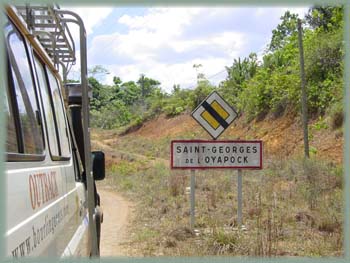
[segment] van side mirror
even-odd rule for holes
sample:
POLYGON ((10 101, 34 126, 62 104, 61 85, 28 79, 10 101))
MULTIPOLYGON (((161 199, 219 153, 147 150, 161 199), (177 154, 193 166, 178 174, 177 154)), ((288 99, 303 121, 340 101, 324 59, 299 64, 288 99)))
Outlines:
POLYGON ((101 151, 93 151, 92 154, 92 166, 93 176, 94 180, 103 180, 105 177, 105 156, 103 152, 101 151))

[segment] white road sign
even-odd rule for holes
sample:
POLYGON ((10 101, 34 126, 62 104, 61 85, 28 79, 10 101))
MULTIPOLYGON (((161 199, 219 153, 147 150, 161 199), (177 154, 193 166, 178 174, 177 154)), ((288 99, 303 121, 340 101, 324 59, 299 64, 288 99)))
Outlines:
POLYGON ((255 141, 214 141, 192 140, 175 140, 171 142, 171 169, 213 169, 217 168, 236 169, 262 169, 262 141, 257 140, 255 141))
POLYGON ((226 128, 235 120, 238 115, 234 108, 233 108, 214 90, 192 113, 192 117, 214 138, 212 139, 217 139, 226 128))

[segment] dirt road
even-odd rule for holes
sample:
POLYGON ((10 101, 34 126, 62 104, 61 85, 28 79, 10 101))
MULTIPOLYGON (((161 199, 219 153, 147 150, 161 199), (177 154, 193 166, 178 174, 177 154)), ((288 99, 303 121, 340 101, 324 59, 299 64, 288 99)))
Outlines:
POLYGON ((132 209, 131 203, 126 200, 111 189, 108 189, 106 185, 105 187, 98 187, 98 191, 100 195, 101 201, 101 205, 103 210, 104 216, 104 220, 102 224, 101 237, 101 243, 100 245, 101 249, 100 253, 101 257, 110 257, 127 256, 126 251, 122 248, 121 244, 127 240, 127 226, 131 219, 132 209))

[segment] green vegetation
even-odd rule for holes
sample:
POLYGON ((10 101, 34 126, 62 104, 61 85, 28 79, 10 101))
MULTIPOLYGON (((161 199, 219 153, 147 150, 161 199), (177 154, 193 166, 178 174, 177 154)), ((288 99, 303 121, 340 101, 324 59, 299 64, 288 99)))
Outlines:
MULTIPOLYGON (((236 174, 231 171, 196 171, 196 214, 195 227, 198 231, 197 235, 189 228, 190 214, 190 201, 188 189, 190 183, 189 172, 169 170, 168 151, 158 151, 153 145, 163 145, 162 139, 155 139, 152 144, 145 138, 134 136, 128 139, 129 156, 124 155, 123 159, 117 161, 109 167, 106 180, 101 182, 113 187, 135 203, 137 212, 132 222, 130 232, 134 233, 124 245, 133 248, 135 255, 154 256, 208 256, 219 255, 268 257, 275 256, 341 256, 343 247, 343 232, 342 228, 343 216, 343 169, 339 166, 312 158, 308 160, 297 158, 276 159, 267 161, 263 171, 243 171, 243 218, 246 231, 238 231, 236 219, 237 207, 237 185, 236 174)), ((125 144, 117 141, 112 147, 116 152, 123 151, 125 144)))
MULTIPOLYGON (((189 209, 190 203, 188 191, 190 180, 188 171, 169 169, 169 148, 170 136, 146 137, 133 134, 125 137, 117 136, 122 128, 132 129, 141 125, 144 121, 162 113, 172 116, 191 110, 213 90, 217 90, 250 120, 264 118, 268 115, 277 118, 288 112, 297 113, 300 109, 300 87, 299 54, 297 34, 297 15, 286 12, 281 18, 281 22, 272 33, 271 41, 261 60, 254 52, 245 58, 236 58, 231 66, 226 68, 228 77, 215 88, 199 71, 201 64, 194 64, 197 71, 197 85, 193 90, 183 89, 175 84, 170 95, 164 92, 159 82, 142 75, 138 81, 123 82, 115 76, 113 86, 101 85, 95 78, 90 78, 94 91, 91 110, 93 127, 106 129, 123 127, 112 131, 104 131, 94 138, 106 143, 110 155, 107 166, 106 180, 101 182, 121 192, 136 204, 136 213, 131 225, 129 241, 124 246, 132 247, 135 254, 147 256, 203 256, 220 255, 270 257, 277 256, 343 256, 343 171, 341 166, 318 158, 319 144, 310 147, 310 159, 297 158, 285 145, 285 154, 264 153, 264 170, 243 172, 243 219, 246 230, 238 231, 236 222, 237 206, 236 175, 231 171, 196 171, 196 213, 195 232, 189 229, 189 209)), ((342 105, 344 58, 343 35, 343 7, 313 7, 303 19, 304 30, 303 34, 309 110, 313 118, 309 128, 310 141, 321 132, 333 130, 335 136, 342 135, 343 116, 342 105)), ((176 137, 193 138, 201 137, 197 131, 191 130, 176 137)), ((256 124, 248 126, 251 131, 258 132, 256 124)), ((265 136, 269 131, 269 126, 259 133, 265 136)), ((266 141, 274 141, 277 136, 266 141)))
MULTIPOLYGON (((300 100, 299 53, 297 31, 297 22, 298 16, 287 11, 281 18, 281 22, 273 32, 272 38, 268 49, 263 57, 261 62, 257 63, 256 55, 252 53, 249 57, 242 60, 235 60, 232 66, 227 68, 228 76, 219 88, 226 98, 233 94, 233 102, 241 110, 246 113, 250 119, 265 115, 270 112, 276 117, 280 116, 286 110, 295 111, 299 109, 300 100)), ((303 21, 304 27, 303 35, 309 112, 314 115, 323 115, 328 107, 342 100, 343 85, 342 81, 344 49, 342 40, 343 32, 342 7, 316 7, 311 9, 303 21)))
MULTIPOLYGON (((245 113, 248 121, 255 118, 262 119, 269 113, 276 118, 284 114, 287 109, 291 112, 298 112, 300 107, 300 84, 299 55, 297 25, 298 16, 287 11, 281 18, 281 22, 272 32, 271 40, 262 58, 258 59, 257 54, 251 53, 248 57, 235 59, 230 67, 226 67, 228 77, 216 87, 211 84, 200 71, 201 64, 192 65, 197 71, 197 86, 193 89, 183 89, 178 85, 174 84, 172 92, 168 95, 161 87, 161 82, 143 75, 136 81, 123 81, 118 77, 114 77, 113 86, 103 85, 93 76, 98 73, 108 72, 101 66, 94 67, 90 72, 92 76, 88 79, 93 87, 93 98, 91 102, 91 123, 93 127, 108 129, 126 126, 139 126, 142 122, 164 112, 167 116, 174 116, 186 111, 190 111, 213 90, 217 90, 240 111, 245 113)), ((344 67, 343 59, 344 55, 343 38, 343 7, 325 7, 315 6, 309 10, 308 14, 303 18, 303 34, 309 113, 314 117, 323 116, 329 108, 333 109, 331 113, 335 120, 332 127, 336 128, 342 125, 342 108, 343 82, 342 78, 344 67)))

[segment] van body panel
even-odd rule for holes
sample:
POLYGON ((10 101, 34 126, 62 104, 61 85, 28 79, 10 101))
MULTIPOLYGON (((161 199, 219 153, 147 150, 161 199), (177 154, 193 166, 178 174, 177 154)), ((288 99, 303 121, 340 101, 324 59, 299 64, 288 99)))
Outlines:
POLYGON ((80 256, 86 255, 88 253, 87 249, 88 245, 88 220, 87 207, 85 195, 85 189, 82 183, 77 182, 75 187, 67 196, 67 202, 70 204, 75 204, 74 206, 70 205, 68 209, 68 219, 66 232, 69 237, 69 241, 68 245, 63 254, 65 255, 80 256))
MULTIPOLYGON (((17 226, 22 222, 31 217, 37 213, 42 213, 50 207, 50 205, 58 201, 62 202, 62 206, 64 204, 65 192, 65 179, 62 175, 62 168, 59 166, 51 166, 37 168, 39 167, 21 169, 7 170, 6 174, 7 190, 7 226, 9 230, 17 226)), ((22 163, 16 163, 18 167, 22 163)))
MULTIPOLYGON (((91 234, 88 227, 89 222, 88 217, 86 184, 80 181, 82 177, 81 168, 77 163, 79 158, 72 150, 73 140, 72 133, 68 132, 68 124, 62 79, 46 52, 37 39, 33 37, 27 29, 24 21, 14 7, 7 7, 8 22, 15 27, 23 39, 23 43, 27 48, 28 64, 32 73, 33 89, 38 102, 38 112, 36 116, 41 116, 41 127, 43 135, 43 151, 37 159, 23 158, 31 155, 24 153, 18 154, 18 158, 8 158, 5 164, 6 197, 6 253, 7 257, 42 256, 54 257, 71 256, 89 256, 91 252, 91 234), (52 72, 51 83, 47 78, 47 85, 53 87, 52 83, 57 82, 58 90, 55 94, 63 106, 54 108, 60 113, 55 112, 57 119, 45 117, 43 102, 44 98, 42 91, 45 87, 39 81, 37 64, 33 62, 36 56, 40 58, 40 63, 44 64, 44 70, 48 76, 48 71, 52 72), (58 141, 62 140, 64 144, 58 143, 58 148, 67 154, 62 159, 52 155, 49 140, 49 132, 47 123, 53 124, 55 120, 56 130, 60 129, 58 141), (61 122, 59 128, 57 122, 58 117, 61 122)), ((8 78, 8 87, 5 87, 6 97, 15 101, 16 97, 9 90, 14 89, 10 84, 11 78, 8 78)), ((16 133, 9 131, 10 136, 16 137, 16 133)))
MULTIPOLYGON (((65 204, 66 195, 62 195, 43 208, 35 212, 32 212, 30 216, 26 218, 7 231, 6 235, 7 241, 7 255, 16 257, 29 256, 59 256, 63 249, 58 246, 64 239, 65 218, 67 214, 67 208, 65 204)), ((16 206, 16 204, 8 204, 8 208, 16 206)), ((23 218, 22 210, 20 214, 19 212, 15 213, 23 218)), ((22 198, 22 201, 28 199, 28 197, 22 198)), ((17 204, 21 202, 17 200, 17 204)), ((8 218, 7 222, 10 222, 8 218)))
POLYGON ((59 163, 50 161, 49 156, 44 162, 6 162, 7 208, 7 231, 6 235, 7 241, 7 256, 51 256, 58 257, 64 255, 84 256, 89 255, 88 248, 89 241, 86 193, 85 187, 83 183, 75 181, 75 172, 72 158, 68 161, 59 163), (14 167, 22 167, 19 169, 14 167))

